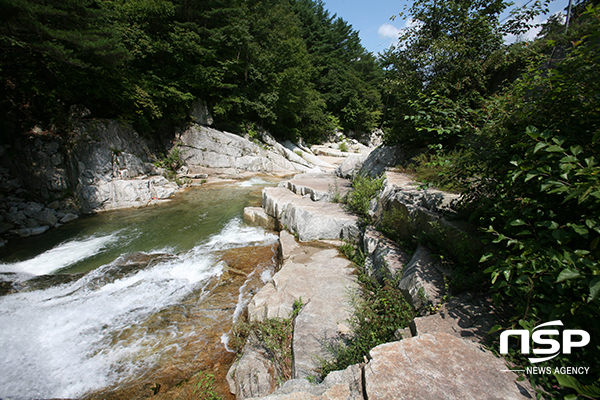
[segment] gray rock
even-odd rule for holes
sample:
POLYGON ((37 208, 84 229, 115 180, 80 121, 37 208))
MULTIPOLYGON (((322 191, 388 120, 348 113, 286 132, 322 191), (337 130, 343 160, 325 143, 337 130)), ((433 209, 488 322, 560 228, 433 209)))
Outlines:
POLYGON ((275 374, 275 367, 253 333, 248 338, 246 345, 241 356, 230 368, 227 375, 227 380, 231 393, 235 394, 238 400, 259 396, 265 396, 273 392, 278 385, 274 378, 275 374))
POLYGON ((57 200, 54 201, 47 205, 47 207, 53 210, 56 210, 60 208, 60 202, 57 200))
POLYGON ((365 263, 365 267, 366 271, 380 280, 387 274, 391 276, 401 272, 405 265, 409 263, 410 257, 407 253, 394 242, 387 238, 372 226, 367 226, 363 238, 364 251, 367 256, 365 263))
POLYGON ((192 104, 187 114, 192 118, 192 120, 201 125, 208 125, 208 126, 212 125, 214 121, 206 103, 200 99, 195 99, 192 104))
POLYGON ((483 251, 483 245, 479 239, 476 230, 467 223, 454 221, 446 215, 451 212, 451 205, 459 196, 455 194, 447 193, 432 189, 420 190, 418 183, 413 181, 408 175, 387 171, 385 186, 380 195, 376 205, 370 213, 378 226, 385 220, 401 239, 410 240, 416 235, 425 235, 432 238, 437 239, 436 244, 448 254, 453 256, 457 260, 477 262, 483 251))
POLYGON ((298 235, 300 241, 307 241, 321 239, 345 239, 357 242, 360 233, 358 217, 346 213, 338 203, 313 202, 310 198, 295 194, 284 188, 276 188, 270 187, 263 190, 262 196, 264 212, 277 219, 280 228, 286 227, 298 235))
POLYGON ((530 388, 525 382, 517 382, 517 375, 512 372, 502 372, 508 369, 503 360, 484 350, 472 342, 459 339, 443 332, 435 335, 426 334, 397 342, 388 343, 375 347, 370 353, 372 360, 364 367, 365 391, 367 398, 382 400, 414 399, 433 400, 437 399, 454 400, 503 399, 501 400, 531 399, 535 398, 530 388))
POLYGON ((52 210, 48 209, 44 209, 35 214, 35 219, 42 225, 55 226, 58 221, 52 210))
POLYGON ((428 314, 431 309, 441 304, 445 293, 444 278, 436 266, 430 251, 426 246, 420 244, 409 263, 402 270, 402 277, 398 285, 404 296, 414 309, 422 315, 428 314))
POLYGON ((60 223, 64 224, 74 220, 78 218, 78 215, 71 213, 67 213, 60 219, 60 223))
POLYGON ((25 223, 26 228, 33 228, 39 226, 39 224, 37 220, 33 218, 28 218, 25 223))
MULTIPOLYGON (((261 398, 265 400, 363 400, 362 370, 360 365, 356 364, 350 366, 344 370, 331 372, 321 384, 311 384, 307 379, 294 379, 288 381, 272 394, 261 398)), ((257 397, 252 400, 260 399, 257 397)))
POLYGON ((18 229, 14 232, 18 235, 22 237, 27 237, 41 234, 47 231, 50 227, 48 226, 38 226, 40 227, 28 228, 24 228, 18 229))
POLYGON ((389 167, 394 167, 400 165, 405 159, 405 152, 398 146, 383 146, 372 150, 364 161, 359 173, 360 174, 374 178, 379 176, 389 167))
POLYGON ((257 144, 236 135, 201 126, 202 127, 192 127, 183 132, 178 136, 178 140, 181 144, 181 157, 188 166, 197 165, 214 168, 234 168, 239 170, 259 172, 275 172, 306 171, 311 168, 301 164, 290 162, 286 157, 267 150, 257 144))
POLYGON ((14 224, 23 221, 25 221, 27 217, 26 216, 22 211, 17 211, 19 212, 10 212, 5 215, 5 218, 8 223, 10 223, 14 224))
POLYGON ((10 231, 14 229, 14 224, 7 222, 0 222, 0 234, 3 234, 10 231))
POLYGON ((301 299, 304 305, 294 322, 293 353, 293 374, 296 379, 316 375, 316 370, 319 366, 319 359, 327 359, 331 356, 327 346, 337 338, 339 334, 348 332, 347 322, 350 307, 348 293, 357 290, 357 286, 351 263, 340 255, 338 249, 328 249, 304 244, 296 247, 293 251, 283 250, 288 256, 282 267, 273 277, 254 297, 248 305, 248 315, 251 320, 263 320, 267 318, 288 318, 292 313, 294 301, 301 299))
POLYGON ((355 177, 361 169, 364 162, 368 158, 369 153, 364 154, 355 154, 348 157, 339 165, 335 171, 335 174, 340 177, 348 179, 351 179, 355 177))
POLYGON ((410 324, 409 329, 410 333, 407 337, 422 335, 426 333, 435 334, 439 332, 443 332, 462 339, 469 340, 482 344, 484 344, 490 330, 497 322, 496 315, 496 308, 490 298, 479 296, 474 296, 470 294, 463 293, 463 294, 453 297, 446 303, 442 305, 436 313, 428 316, 420 317, 415 318, 410 324))
POLYGON ((296 194, 302 196, 309 195, 312 201, 339 201, 347 194, 351 187, 349 180, 338 178, 330 174, 320 173, 305 173, 294 176, 291 180, 283 182, 278 186, 286 188, 296 194))
POLYGON ((28 202, 25 206, 23 210, 24 214, 29 217, 34 217, 41 211, 42 211, 43 207, 41 204, 33 202, 28 202))

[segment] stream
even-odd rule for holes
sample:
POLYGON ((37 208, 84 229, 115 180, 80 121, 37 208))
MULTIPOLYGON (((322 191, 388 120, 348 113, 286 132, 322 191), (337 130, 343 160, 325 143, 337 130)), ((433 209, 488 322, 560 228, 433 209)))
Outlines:
POLYGON ((253 177, 250 181, 188 189, 170 202, 145 208, 113 211, 83 217, 43 235, 10 242, 0 255, 0 280, 4 294, 0 299, 0 399, 101 398, 141 398, 179 387, 200 371, 209 371, 221 383, 233 356, 227 349, 227 333, 252 296, 274 272, 277 266, 277 236, 261 228, 247 225, 241 219, 244 207, 259 204, 262 187, 276 183, 253 177))

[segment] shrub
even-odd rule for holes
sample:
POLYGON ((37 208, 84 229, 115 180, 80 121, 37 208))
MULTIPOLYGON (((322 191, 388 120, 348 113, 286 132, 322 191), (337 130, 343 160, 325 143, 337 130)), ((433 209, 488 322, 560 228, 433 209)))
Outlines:
POLYGON ((373 198, 375 198, 383 187, 384 183, 384 177, 382 176, 378 178, 371 178, 364 175, 360 175, 355 177, 352 183, 353 190, 347 194, 344 200, 347 210, 355 213, 367 221, 371 220, 368 213, 370 202, 373 198))

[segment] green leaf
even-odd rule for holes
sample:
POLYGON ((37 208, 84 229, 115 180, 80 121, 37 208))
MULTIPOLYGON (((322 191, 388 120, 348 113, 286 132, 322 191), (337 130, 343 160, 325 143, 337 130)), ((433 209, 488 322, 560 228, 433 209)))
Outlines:
POLYGON ((562 282, 563 281, 572 279, 580 277, 582 275, 577 270, 566 268, 560 273, 556 281, 556 283, 562 282))
POLYGON ((517 220, 512 220, 510 223, 511 226, 521 226, 527 224, 521 219, 515 219, 517 220))
POLYGON ((533 152, 534 154, 538 152, 541 149, 547 146, 548 146, 548 144, 544 142, 538 142, 535 147, 533 152))
POLYGON ((552 145, 545 149, 546 152, 564 152, 565 150, 565 149, 558 145, 552 145))
POLYGON ((588 303, 598 298, 598 296, 600 292, 600 277, 596 277, 590 281, 589 288, 590 286, 590 296, 589 296, 587 301, 588 303))
POLYGON ((575 156, 579 155, 583 150, 581 146, 579 145, 575 145, 577 146, 572 146, 570 147, 571 153, 575 156))

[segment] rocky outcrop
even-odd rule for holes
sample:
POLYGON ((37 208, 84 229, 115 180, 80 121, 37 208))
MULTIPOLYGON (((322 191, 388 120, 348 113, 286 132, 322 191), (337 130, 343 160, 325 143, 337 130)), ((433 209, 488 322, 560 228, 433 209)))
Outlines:
POLYGON ((415 237, 431 240, 447 254, 455 256, 455 259, 467 262, 474 262, 478 261, 482 253, 483 246, 472 229, 468 224, 452 220, 451 205, 458 199, 459 195, 449 193, 433 189, 421 189, 418 183, 413 181, 409 175, 387 171, 385 185, 376 204, 369 212, 375 221, 375 225, 386 224, 388 229, 393 229, 398 237, 404 240, 411 240, 415 237))
POLYGON ((239 170, 259 172, 273 172, 310 171, 314 166, 296 154, 279 145, 275 151, 270 151, 253 142, 231 133, 218 131, 204 126, 193 126, 178 135, 177 140, 180 144, 182 160, 189 165, 199 165, 214 168, 233 168, 239 170))
POLYGON ((423 315, 427 314, 433 309, 442 303, 445 292, 443 275, 439 270, 429 250, 426 246, 419 244, 419 246, 408 264, 402 268, 401 277, 399 287, 409 304, 419 313, 423 315))
POLYGON ((262 202, 265 212, 276 219, 280 230, 286 228, 297 234, 300 241, 307 241, 321 239, 345 239, 357 242, 360 233, 358 217, 346 213, 338 203, 318 202, 312 201, 308 196, 304 197, 296 194, 282 187, 263 189, 262 202))
POLYGON ((472 342, 463 340, 444 333, 424 334, 413 338, 381 345, 371 350, 370 355, 372 359, 364 368, 364 377, 366 398, 382 400, 415 399, 429 400, 434 399, 462 400, 467 399, 533 399, 532 391, 528 391, 527 385, 517 381, 518 376, 512 372, 508 371, 503 359, 497 358, 491 353, 482 349, 472 342))
POLYGON ((402 164, 406 159, 406 153, 398 146, 381 146, 370 152, 368 156, 364 161, 359 171, 360 174, 374 178, 379 176, 385 172, 387 168, 394 167, 402 164))
MULTIPOLYGON (((296 242, 293 236, 284 230, 280 234, 280 250, 283 263, 281 268, 272 278, 253 298, 248 306, 248 318, 253 321, 263 321, 268 318, 288 318, 292 314, 294 302, 300 300, 303 304, 294 321, 292 374, 295 379, 316 376, 320 361, 330 357, 328 346, 342 334, 348 332, 347 321, 349 317, 348 293, 358 290, 350 261, 340 256, 338 249, 324 247, 320 245, 309 245, 296 242)), ((268 380, 262 374, 269 368, 263 357, 250 345, 243 353, 240 361, 235 363, 230 370, 230 386, 239 399, 248 397, 246 388, 257 387, 253 392, 257 396, 258 385, 262 388, 260 395, 265 395, 264 391, 269 387, 268 380)), ((332 377, 330 382, 333 386, 341 384, 332 377)), ((332 388, 328 386, 322 393, 332 388)))
POLYGON ((369 225, 365 229, 363 236, 363 251, 366 256, 365 263, 365 271, 380 280, 386 275, 392 276, 402 272, 404 266, 410 262, 411 258, 402 248, 379 232, 374 226, 369 225))
POLYGON ((235 362, 229 370, 227 376, 227 380, 231 393, 235 394, 237 400, 240 400, 252 397, 269 395, 276 389, 277 383, 275 380, 275 366, 256 336, 252 333, 248 338, 241 357, 235 362))

